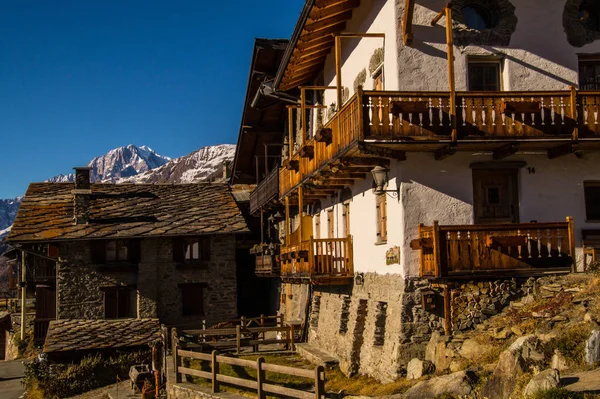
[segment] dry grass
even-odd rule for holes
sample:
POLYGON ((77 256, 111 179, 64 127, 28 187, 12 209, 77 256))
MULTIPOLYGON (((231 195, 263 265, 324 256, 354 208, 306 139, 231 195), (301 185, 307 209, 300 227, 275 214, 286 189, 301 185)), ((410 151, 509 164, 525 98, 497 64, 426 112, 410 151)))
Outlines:
MULTIPOLYGON (((338 368, 332 370, 326 370, 326 381, 325 388, 327 392, 338 393, 342 390, 345 395, 367 395, 376 396, 403 393, 417 382, 403 379, 387 384, 383 384, 372 378, 364 376, 356 376, 348 379, 338 368)), ((302 390, 310 390, 315 380, 278 373, 268 372, 264 374, 267 382, 290 388, 302 390)), ((296 355, 267 355, 262 356, 267 363, 314 370, 315 366, 296 355)), ((224 375, 252 380, 256 380, 256 370, 237 366, 221 364, 219 373, 224 375)), ((251 397, 256 396, 253 390, 243 390, 230 386, 221 385, 223 390, 229 392, 251 397)), ((209 362, 190 360, 188 365, 196 370, 211 371, 209 362)), ((201 378, 188 376, 188 381, 207 387, 211 385, 209 380, 201 378)), ((260 355, 240 356, 246 360, 256 360, 260 355)))

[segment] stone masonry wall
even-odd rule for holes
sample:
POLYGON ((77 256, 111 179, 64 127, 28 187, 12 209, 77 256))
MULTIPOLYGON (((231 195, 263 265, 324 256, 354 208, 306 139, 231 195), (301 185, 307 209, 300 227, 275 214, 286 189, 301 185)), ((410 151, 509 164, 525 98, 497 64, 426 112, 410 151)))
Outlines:
POLYGON ((309 343, 340 359, 340 367, 345 374, 350 375, 358 373, 368 375, 383 381, 392 381, 405 372, 406 365, 412 358, 423 354, 431 332, 435 330, 443 329, 443 319, 436 314, 423 311, 421 307, 420 291, 430 288, 428 282, 421 280, 407 280, 399 275, 380 275, 373 273, 363 274, 363 284, 336 287, 316 286, 313 295, 310 320, 309 343))
POLYGON ((88 319, 104 319, 104 295, 103 288, 121 285, 137 286, 137 318, 159 317, 162 323, 173 324, 188 323, 205 319, 210 323, 237 317, 235 235, 218 235, 211 238, 211 260, 206 267, 178 266, 173 262, 171 238, 145 239, 141 241, 141 253, 139 265, 128 270, 126 266, 116 268, 96 266, 91 263, 91 247, 89 241, 74 241, 60 244, 59 249, 62 261, 58 263, 58 273, 57 288, 58 293, 57 314, 59 319, 83 318, 88 319), (179 286, 183 283, 204 283, 204 316, 182 317, 181 292, 179 286))

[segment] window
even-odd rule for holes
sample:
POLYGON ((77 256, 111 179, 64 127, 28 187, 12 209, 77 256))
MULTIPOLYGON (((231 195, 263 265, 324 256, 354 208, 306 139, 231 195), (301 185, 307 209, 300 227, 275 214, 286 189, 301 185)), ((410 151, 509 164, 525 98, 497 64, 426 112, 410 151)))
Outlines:
POLYGON ((468 67, 468 71, 469 91, 501 91, 500 66, 500 61, 478 61, 476 62, 469 62, 468 67))
POLYGON ((375 73, 377 74, 373 76, 373 86, 375 91, 382 91, 383 89, 383 69, 381 69, 375 73))
POLYGON ((104 298, 105 318, 108 319, 129 318, 133 318, 137 317, 137 296, 134 290, 130 287, 112 287, 104 289, 104 298))
POLYGON ((186 283, 179 286, 181 294, 182 316, 204 316, 204 291, 206 288, 206 283, 186 283))
POLYGON ((600 181, 595 181, 593 182, 584 182, 584 191, 586 211, 586 221, 600 222, 600 181))
POLYGON ((593 31, 600 31, 600 4, 597 3, 597 0, 583 0, 579 8, 579 18, 582 23, 586 29, 593 31))
POLYGON ((376 244, 383 244, 387 242, 387 208, 386 193, 377 195, 376 196, 376 212, 377 224, 376 229, 377 239, 376 244))
POLYGON ((182 263, 204 263, 210 261, 210 237, 205 236, 203 237, 198 237, 178 238, 173 240, 173 258, 175 262, 182 263))
POLYGON ((579 84, 580 90, 600 90, 600 58, 592 59, 580 59, 579 64, 579 84))
POLYGON ((498 23, 497 19, 492 11, 486 7, 478 4, 471 4, 466 6, 461 9, 466 25, 471 29, 480 30, 491 29, 495 27, 498 23))
POLYGON ((123 262, 138 263, 140 260, 140 240, 128 239, 118 239, 116 240, 95 240, 91 242, 91 251, 92 263, 98 264, 115 263, 125 263, 123 262))

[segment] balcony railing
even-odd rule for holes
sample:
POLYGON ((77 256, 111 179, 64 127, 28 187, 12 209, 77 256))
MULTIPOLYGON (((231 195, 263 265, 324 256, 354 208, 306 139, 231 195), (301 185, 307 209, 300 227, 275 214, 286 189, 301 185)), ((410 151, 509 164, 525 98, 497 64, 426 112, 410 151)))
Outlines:
POLYGON ((504 142, 530 141, 534 143, 563 141, 567 143, 590 139, 600 140, 600 92, 557 91, 553 92, 458 92, 456 103, 456 136, 452 137, 450 92, 423 92, 359 91, 326 123, 327 141, 317 135, 306 142, 285 167, 280 169, 280 197, 284 195, 329 162, 357 154, 357 142, 382 145, 391 144, 401 144, 404 150, 425 151, 421 145, 432 144, 431 151, 436 149, 435 145, 453 142, 474 145, 479 141, 497 142, 499 146, 504 142), (303 152, 301 148, 310 149, 303 152))
POLYGON ((298 244, 282 247, 279 257, 281 264, 281 277, 291 279, 308 279, 317 284, 328 284, 335 283, 335 279, 341 279, 340 283, 348 282, 348 278, 353 278, 353 253, 352 236, 346 238, 328 239, 311 239, 298 244))
POLYGON ((435 278, 470 276, 491 276, 500 274, 509 275, 519 274, 532 275, 568 270, 574 265, 574 231, 572 219, 568 218, 565 223, 541 223, 440 226, 436 222, 431 226, 419 226, 419 238, 411 242, 411 248, 420 250, 420 273, 422 277, 435 278))
POLYGON ((251 254, 255 255, 255 274, 259 277, 280 277, 280 264, 276 261, 276 257, 279 252, 279 244, 256 244, 250 251, 251 254))
POLYGON ((259 211, 265 205, 278 198, 279 190, 279 172, 276 168, 261 182, 256 187, 250 194, 250 212, 253 214, 259 211))

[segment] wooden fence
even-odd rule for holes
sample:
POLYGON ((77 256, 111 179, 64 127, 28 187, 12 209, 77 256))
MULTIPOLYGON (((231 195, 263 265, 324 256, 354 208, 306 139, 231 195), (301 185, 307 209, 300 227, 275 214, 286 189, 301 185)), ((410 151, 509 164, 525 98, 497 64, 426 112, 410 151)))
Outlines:
POLYGON ((184 375, 188 375, 208 379, 212 384, 212 393, 221 393, 220 383, 232 385, 244 389, 257 391, 257 398, 264 399, 267 394, 284 395, 289 398, 306 399, 325 399, 325 374, 323 366, 319 366, 312 370, 303 369, 266 363, 262 357, 254 361, 218 355, 218 351, 214 351, 210 354, 194 352, 180 348, 177 335, 174 331, 173 338, 173 349, 176 377, 176 382, 181 383, 184 375), (266 372, 271 372, 289 375, 314 380, 314 391, 310 391, 295 389, 272 384, 266 381, 266 372), (256 379, 242 378, 225 375, 220 373, 220 364, 225 364, 252 369, 256 370, 257 375, 256 379), (210 363, 211 371, 198 370, 183 366, 183 358, 194 359, 210 363))
POLYGON ((252 347, 254 352, 259 351, 260 345, 279 344, 284 344, 291 350, 295 350, 295 341, 296 328, 293 324, 269 327, 244 327, 237 325, 232 328, 214 328, 198 330, 182 330, 182 334, 195 337, 197 346, 224 349, 235 349, 237 354, 241 354, 241 349, 245 347, 252 347), (270 332, 275 333, 284 333, 283 339, 270 338, 265 335, 270 332))

